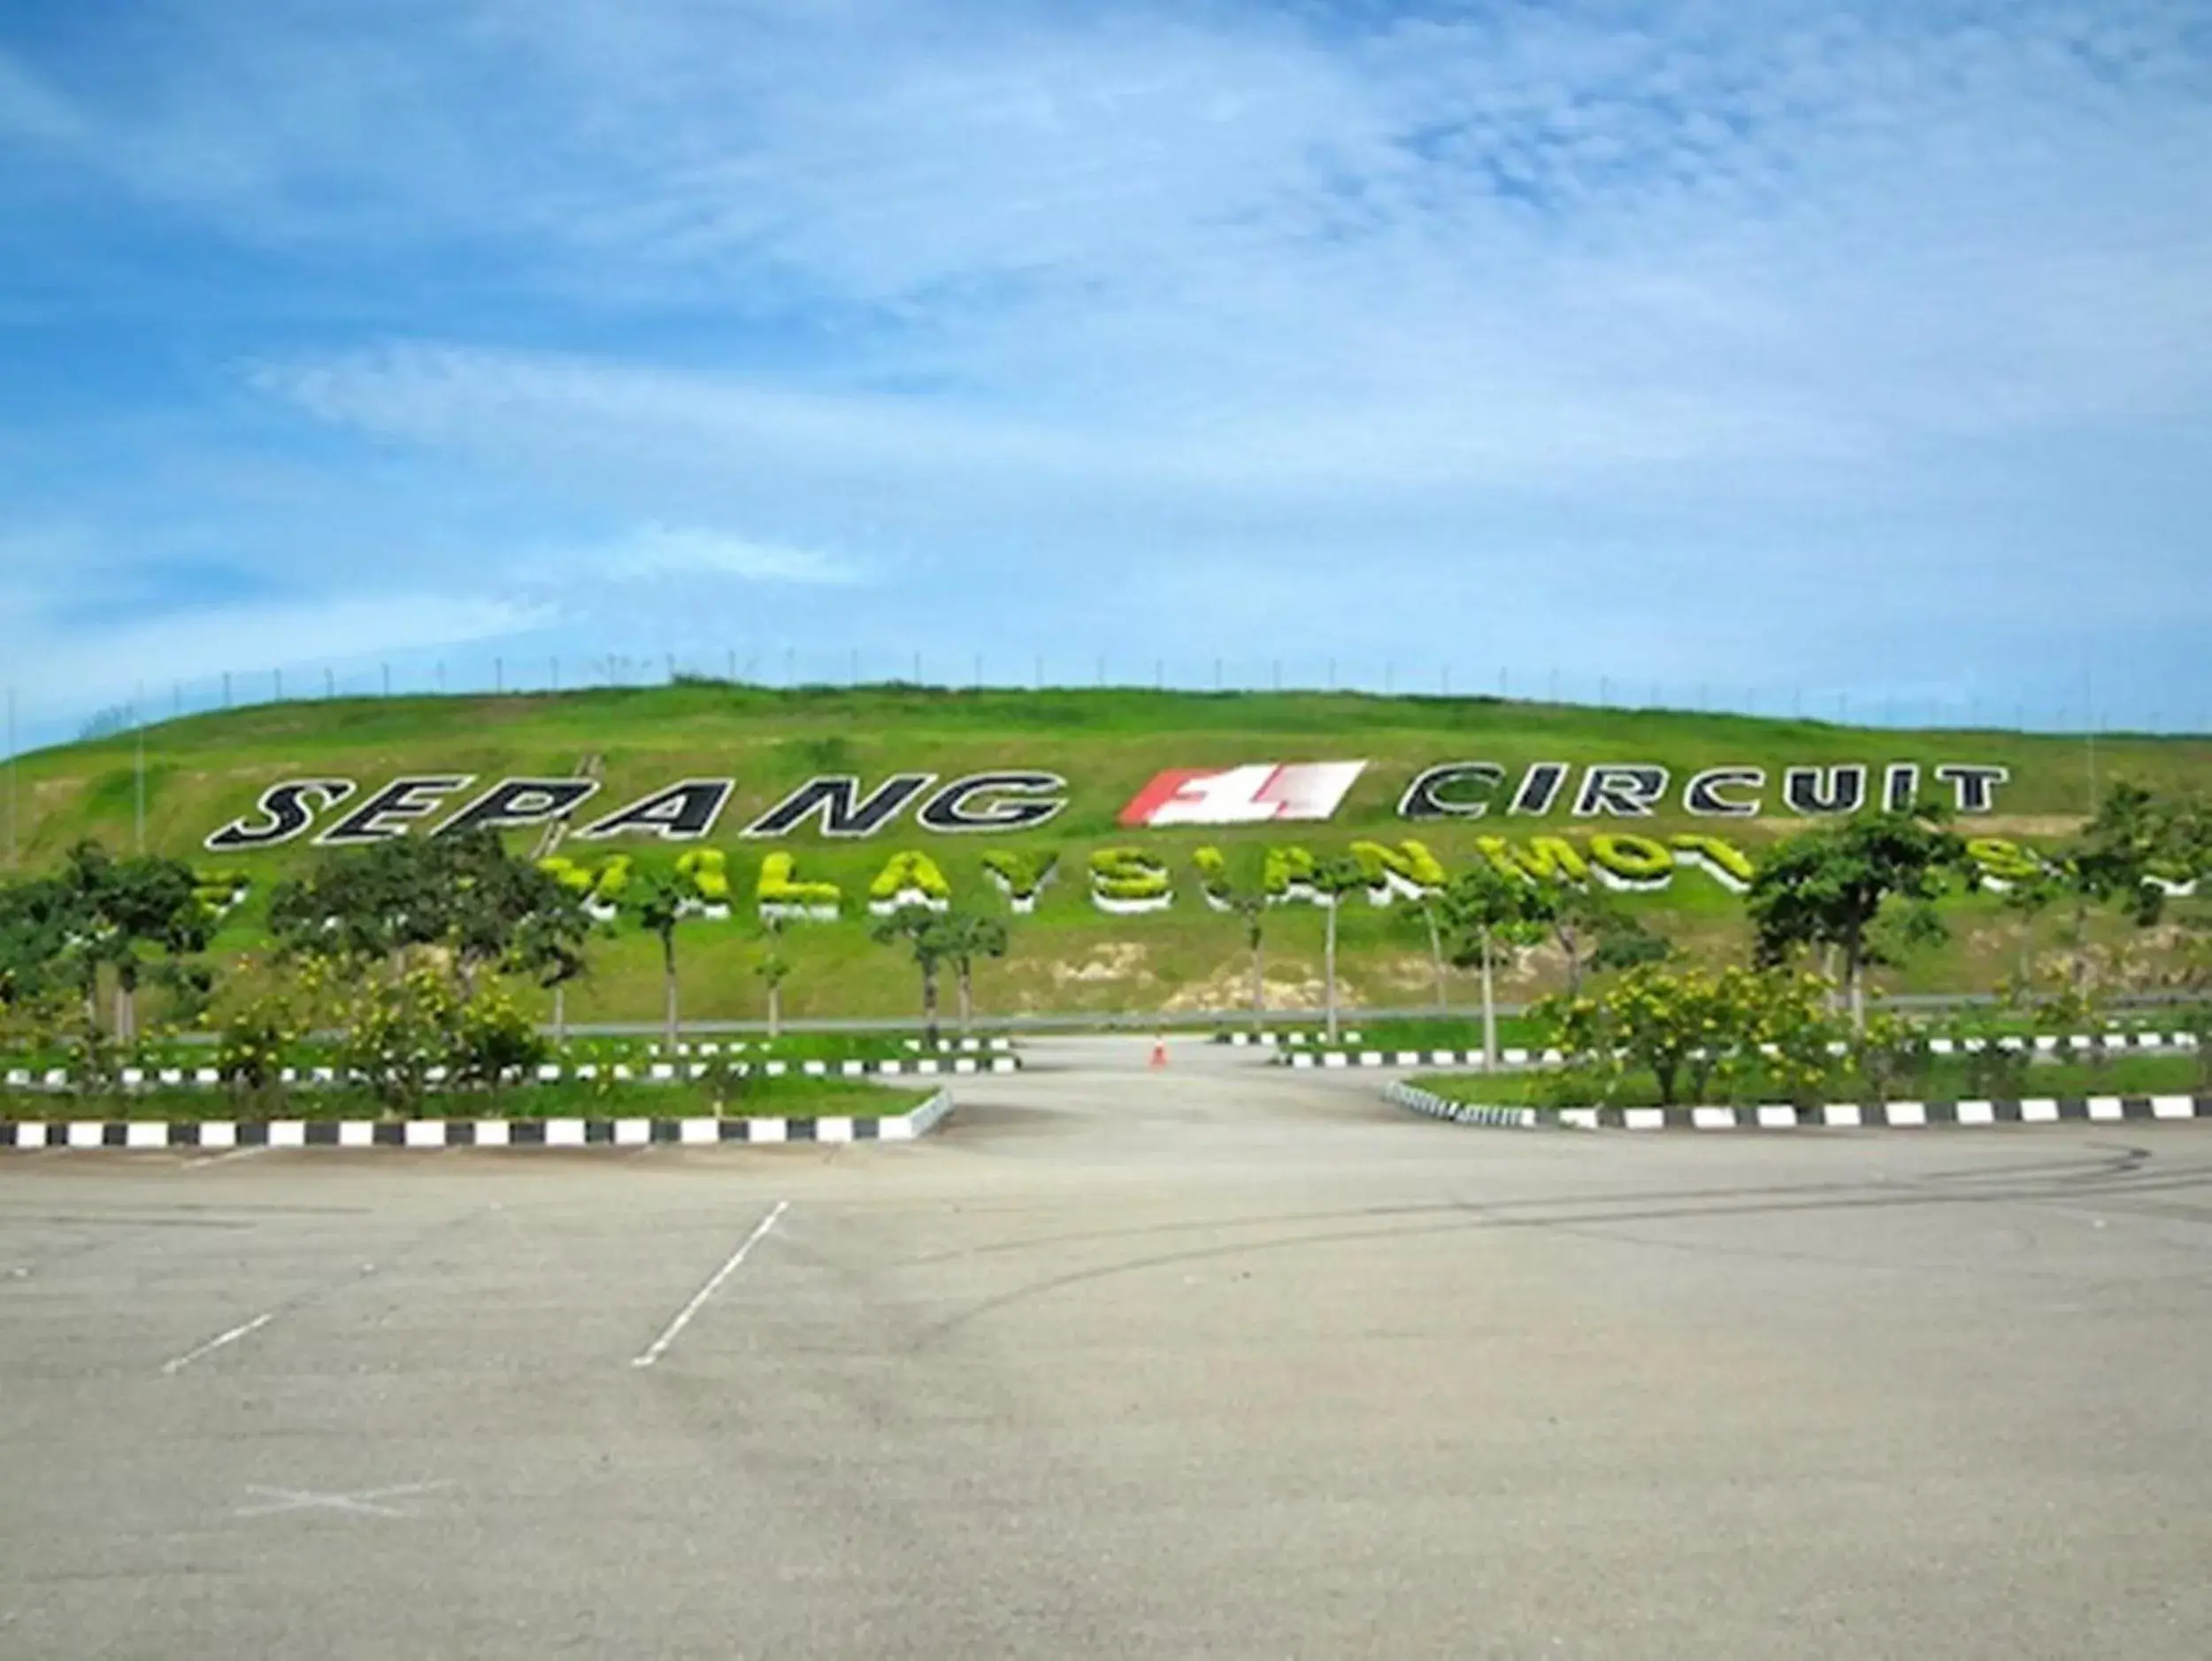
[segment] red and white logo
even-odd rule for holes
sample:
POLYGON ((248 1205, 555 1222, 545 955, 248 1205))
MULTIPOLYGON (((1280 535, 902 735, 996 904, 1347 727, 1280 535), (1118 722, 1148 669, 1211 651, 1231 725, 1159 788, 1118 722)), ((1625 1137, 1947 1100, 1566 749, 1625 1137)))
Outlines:
POLYGON ((1118 821, 1124 827, 1212 826, 1298 820, 1323 820, 1331 818, 1367 763, 1354 761, 1287 765, 1257 764, 1216 770, 1170 770, 1156 775, 1121 811, 1118 821))

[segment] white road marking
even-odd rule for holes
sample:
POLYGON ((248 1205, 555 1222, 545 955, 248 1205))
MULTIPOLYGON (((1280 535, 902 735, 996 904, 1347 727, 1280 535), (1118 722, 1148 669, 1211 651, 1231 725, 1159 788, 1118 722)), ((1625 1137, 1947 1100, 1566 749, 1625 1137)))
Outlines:
POLYGON ((274 1319, 276 1311, 268 1311, 218 1335, 181 1356, 165 1363, 161 1370, 165 1375, 173 1375, 195 1361, 261 1328, 274 1319))
POLYGON ((265 1144, 235 1149, 185 1161, 185 1169, 194 1169, 236 1159, 257 1156, 269 1151, 265 1144))
POLYGON ((234 1517, 252 1518, 308 1510, 329 1510, 351 1514, 403 1518, 407 1512, 377 1502, 399 1496, 425 1493, 452 1486, 448 1480, 429 1482, 397 1485, 355 1493, 321 1492, 248 1485, 247 1492, 263 1496, 262 1502, 234 1511, 234 1517))
POLYGON ((740 1266, 753 1247, 766 1235, 788 1207, 788 1201, 779 1201, 741 1245, 683 1308, 659 1337, 643 1352, 632 1359, 633 1368, 652 1367, 722 1283, 740 1266))

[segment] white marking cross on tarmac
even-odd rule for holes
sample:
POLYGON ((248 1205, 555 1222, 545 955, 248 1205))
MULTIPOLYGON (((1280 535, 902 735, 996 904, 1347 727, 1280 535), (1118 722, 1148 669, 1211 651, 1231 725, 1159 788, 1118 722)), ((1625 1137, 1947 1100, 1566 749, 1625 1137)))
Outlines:
POLYGON ((234 1511, 234 1518, 251 1518, 314 1510, 328 1510, 348 1514, 398 1518, 409 1514, 396 1507, 378 1503, 390 1498, 425 1493, 452 1486, 449 1480, 428 1482, 396 1485, 354 1493, 313 1491, 249 1485, 246 1492, 263 1496, 259 1503, 234 1511))

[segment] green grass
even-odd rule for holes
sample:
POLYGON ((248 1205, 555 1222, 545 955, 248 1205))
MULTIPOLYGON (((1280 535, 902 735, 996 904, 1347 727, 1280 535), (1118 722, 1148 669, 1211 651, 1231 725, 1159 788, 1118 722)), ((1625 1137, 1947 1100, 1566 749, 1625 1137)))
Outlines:
MULTIPOLYGON (((797 1064, 814 1059, 834 1065, 849 1061, 910 1063, 930 1056, 943 1059, 964 1053, 949 1036, 933 1051, 920 1036, 895 1031, 782 1034, 779 1038, 685 1035, 686 1061, 736 1057, 749 1063, 779 1060, 797 1064)), ((546 1060, 569 1065, 645 1066, 664 1057, 657 1036, 629 1035, 575 1036, 547 1052, 546 1060)), ((197 1069, 216 1065, 217 1049, 208 1042, 169 1039, 147 1041, 115 1064, 154 1072, 165 1068, 197 1069)), ((21 1068, 38 1075, 54 1068, 74 1072, 78 1057, 65 1048, 48 1044, 0 1048, 0 1072, 21 1068)), ((280 1065, 302 1069, 338 1065, 341 1047, 335 1039, 303 1039, 286 1048, 280 1065)))
POLYGON ((499 1091, 434 1092, 411 1113, 400 1112, 365 1090, 352 1088, 276 1089, 243 1097, 221 1089, 159 1088, 147 1091, 84 1094, 0 1092, 0 1117, 13 1119, 350 1119, 398 1117, 472 1119, 753 1117, 887 1117, 903 1114, 924 1103, 933 1091, 844 1080, 786 1077, 746 1080, 740 1092, 718 1098, 707 1083, 611 1084, 600 1088, 587 1081, 519 1086, 499 1091))
MULTIPOLYGON (((689 684, 549 695, 308 701, 190 717, 147 729, 149 845, 210 864, 200 841, 280 779, 335 773, 371 788, 401 771, 566 775, 595 756, 605 773, 594 810, 611 808, 679 777, 733 775, 738 782, 711 842, 727 851, 740 917, 685 924, 678 937, 685 1012, 690 1019, 761 1019, 757 930, 743 915, 764 845, 738 836, 750 819, 813 773, 849 771, 871 784, 900 767, 953 775, 1014 765, 1051 769, 1070 780, 1069 809, 1039 831, 1016 838, 933 836, 901 825, 864 842, 827 841, 810 829, 778 845, 798 854, 802 876, 837 881, 848 894, 846 919, 786 932, 787 1017, 910 1017, 919 1010, 918 982, 903 955, 870 941, 866 883, 895 849, 927 848, 963 902, 1002 911, 980 858, 994 845, 1058 855, 1060 871, 1033 916, 1013 919, 1010 958, 979 968, 975 993, 982 1012, 1187 1011, 1241 1005, 1247 963, 1237 919, 1205 908, 1188 863, 1193 848, 1214 842, 1249 868, 1270 841, 1336 850, 1356 837, 1420 835, 1451 869, 1471 860, 1478 833, 1579 833, 1594 827, 1569 815, 1409 827, 1394 815, 1403 786, 1421 766, 1455 760, 1663 761, 1679 781, 1702 765, 1970 760, 2014 769, 1990 832, 2032 838, 2063 834, 2088 804, 2079 741, 2003 733, 1875 732, 1812 721, 1353 694, 1200 694, 1123 689, 967 692, 887 688, 786 691, 689 684), (1123 833, 1114 815, 1162 767, 1357 757, 1370 764, 1334 821, 1320 826, 1123 833), (1083 878, 1089 852, 1115 842, 1139 842, 1171 865, 1179 891, 1168 913, 1119 919, 1090 906, 1083 878)), ((131 735, 32 753, 19 764, 23 865, 40 869, 87 834, 127 848, 132 838, 131 735)), ((1343 996, 1348 1007, 1417 1007, 1432 998, 1425 932, 1408 908, 1353 905, 1341 920, 1343 996)), ((1953 940, 1882 980, 1908 991, 1984 989, 2013 963, 2019 931, 1992 896, 1955 901, 1953 940)), ((595 950, 592 973, 569 996, 572 1021, 653 1020, 660 998, 657 942, 627 929, 595 950)), ((1740 957, 1747 939, 1740 901, 1687 870, 1664 893, 1627 901, 1648 922, 1700 957, 1740 957)), ((1317 1006, 1324 922, 1317 908, 1291 905, 1269 913, 1264 950, 1271 1003, 1317 1006)), ((2169 788, 2212 783, 2212 740, 2101 737, 2100 774, 2169 788)), ((253 892, 225 924, 219 947, 230 958, 264 952, 269 888, 313 854, 296 845, 221 858, 250 874, 253 892)), ((1557 987, 1556 960, 1541 953, 1501 981, 1501 996, 1517 1002, 1557 987)), ((1727 827, 1751 846, 1802 823, 1772 816, 1727 827)), ((1634 827, 1665 833, 1693 826, 1672 809, 1634 827)), ((641 873, 672 861, 674 849, 635 848, 641 873)), ((1452 976, 1453 1003, 1472 1001, 1473 976, 1452 976)), ((2124 923, 2099 919, 2100 941, 2124 941, 2124 923)))
MULTIPOLYGON (((1939 1100, 2183 1095, 2212 1089, 2205 1061, 2196 1057, 2126 1055, 2097 1063, 2041 1061, 2020 1066, 2005 1076, 1993 1076, 1965 1057, 1932 1057, 1923 1070, 1889 1084, 1887 1100, 1939 1100)), ((1453 1102, 1483 1105, 1555 1108, 1600 1105, 1652 1107, 1662 1104, 1657 1081, 1648 1071, 1629 1071, 1603 1093, 1586 1073, 1548 1068, 1496 1074, 1441 1073, 1416 1076, 1409 1082, 1453 1102)), ((1685 1104, 1747 1105, 1787 1101, 1787 1095, 1753 1078, 1711 1088, 1685 1104)), ((1840 1103, 1874 1101, 1876 1093, 1863 1078, 1842 1073, 1820 1098, 1840 1103)))
MULTIPOLYGON (((1346 1022, 1344 1030, 1360 1034, 1356 1044, 1347 1037, 1335 1047, 1364 1050, 1480 1050, 1484 1041, 1479 1016, 1346 1022)), ((2055 1032, 2050 1021, 1987 1006, 1964 1011, 1955 1021, 1932 1015, 1923 1027, 1931 1036, 2031 1036, 2055 1032)), ((1497 1025, 1499 1047, 1541 1050, 1554 1041, 1550 1024, 1527 1016, 1500 1015, 1497 1025)), ((2186 1025, 2183 1010, 2135 1011, 2098 1023, 2098 1030, 2114 1034, 2177 1031, 2186 1025)), ((1321 1027, 1295 1027, 1306 1035, 1305 1048, 1327 1048, 1321 1041, 1321 1027)))
MULTIPOLYGON (((1379 1050, 1480 1050, 1484 1040, 1479 1015, 1471 1017, 1440 1016, 1433 1018, 1371 1020, 1354 1019, 1342 1023, 1347 1035, 1336 1047, 1379 1050), (1360 1034, 1356 1044, 1348 1036, 1353 1031, 1360 1034)), ((1502 1014, 1496 1022, 1500 1047, 1540 1047, 1547 1040, 1548 1027, 1528 1017, 1502 1014)), ((1295 1029, 1306 1034, 1305 1048, 1326 1049, 1323 1028, 1301 1027, 1295 1029)))

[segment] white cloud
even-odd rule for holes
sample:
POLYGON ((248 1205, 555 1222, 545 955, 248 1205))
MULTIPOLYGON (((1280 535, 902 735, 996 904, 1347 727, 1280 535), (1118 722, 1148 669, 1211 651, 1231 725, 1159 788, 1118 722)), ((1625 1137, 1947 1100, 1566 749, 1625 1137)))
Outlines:
POLYGON ((715 576, 778 584, 848 586, 861 581, 856 570, 829 555, 815 550, 762 542, 695 527, 651 525, 585 562, 588 567, 611 579, 649 579, 673 576, 715 576))
MULTIPOLYGON (((2212 474, 2212 52, 2186 0, 1720 4, 1320 5, 655 0, 464 0, 333 18, 316 4, 237 9, 171 0, 165 52, 119 29, 104 72, 0 58, 0 142, 257 247, 271 238, 343 250, 349 282, 331 304, 251 343, 254 384, 346 464, 428 481, 385 496, 376 540, 412 512, 422 546, 388 558, 410 585, 538 591, 565 616, 588 581, 672 590, 669 578, 843 585, 857 607, 881 568, 922 571, 956 618, 1029 591, 1056 628, 1085 620, 1097 569, 1260 597, 1315 634, 1350 626, 1325 603, 1352 574, 1387 571, 1490 627, 1578 632, 1595 654, 1663 615, 1674 657, 1711 642, 1781 642, 1809 614, 1879 633, 1885 617, 1955 604, 2017 613, 2070 607, 2088 571, 2102 604, 2173 591, 2166 619, 2212 604, 2184 575, 2212 474), (1635 607, 1603 630, 1557 566, 1571 557, 1615 571, 1635 607), (457 480, 530 520, 457 558, 457 480)), ((332 587, 368 581, 365 532, 328 558, 332 587)))
POLYGON ((552 616, 541 606, 500 599, 439 594, 396 594, 231 605, 214 610, 82 628, 26 619, 15 630, 27 642, 10 670, 29 707, 51 714, 121 698, 135 686, 144 685, 152 707, 163 708, 172 682, 198 683, 224 673, 257 675, 291 665, 335 664, 502 639, 544 625, 552 616))

